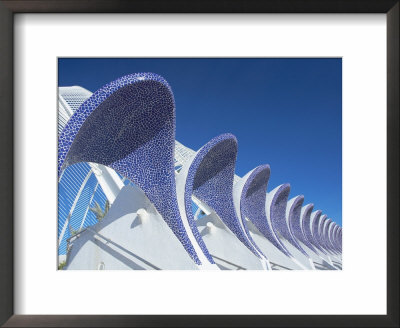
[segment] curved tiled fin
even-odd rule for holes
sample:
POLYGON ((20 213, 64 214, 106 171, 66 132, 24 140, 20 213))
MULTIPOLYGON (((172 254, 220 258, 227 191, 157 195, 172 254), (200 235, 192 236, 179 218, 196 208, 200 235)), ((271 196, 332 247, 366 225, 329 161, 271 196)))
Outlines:
POLYGON ((264 232, 268 228, 271 230, 270 239, 267 237, 275 246, 287 256, 292 257, 292 256, 285 246, 282 244, 277 235, 277 232, 283 231, 287 230, 286 217, 286 211, 287 201, 290 190, 290 184, 282 184, 274 189, 266 195, 266 201, 265 205, 267 222, 263 226, 264 232))
POLYGON ((337 249, 339 253, 341 253, 340 236, 340 228, 339 225, 335 233, 335 244, 337 249))
POLYGON ((328 227, 327 237, 327 241, 330 249, 335 253, 338 253, 336 249, 335 248, 333 240, 333 232, 336 225, 335 224, 333 221, 331 221, 328 227))
POLYGON ((300 229, 297 230, 300 230, 296 233, 296 237, 306 246, 315 253, 318 254, 318 252, 315 248, 315 247, 312 236, 311 229, 310 219, 312 210, 313 210, 314 205, 312 204, 307 204, 301 208, 299 220, 300 229))
POLYGON ((327 215, 324 214, 320 216, 316 223, 317 225, 316 234, 316 238, 317 242, 321 249, 322 249, 326 252, 325 253, 327 252, 325 248, 323 246, 323 228, 327 215))
POLYGON ((237 216, 239 217, 248 236, 258 251, 267 259, 267 258, 257 246, 251 237, 248 231, 245 218, 247 218, 255 225, 266 221, 265 207, 266 191, 270 173, 270 169, 269 165, 261 165, 249 172, 234 185, 233 193, 234 197, 234 202, 237 216))
POLYGON ((337 223, 336 225, 335 223, 331 233, 331 242, 336 252, 340 252, 338 250, 336 237, 337 237, 336 235, 338 227, 337 223))
POLYGON ((309 257, 305 250, 300 246, 296 240, 296 238, 306 244, 305 240, 304 235, 302 231, 300 218, 302 205, 304 201, 304 195, 294 197, 287 202, 286 211, 286 222, 288 229, 288 237, 282 233, 285 238, 302 253, 306 256, 309 257))
POLYGON ((329 217, 325 222, 323 234, 324 246, 330 253, 336 255, 337 253, 334 249, 330 241, 330 237, 329 236, 334 223, 329 217))
POLYGON ((336 224, 335 229, 333 233, 333 240, 335 247, 335 248, 340 254, 339 239, 339 234, 340 228, 338 224, 337 226, 336 224))
POLYGON ((319 210, 312 213, 310 220, 311 227, 312 237, 311 239, 314 246, 320 251, 324 254, 327 255, 325 250, 322 247, 319 240, 318 236, 318 232, 319 224, 322 213, 323 212, 319 210))
POLYGON ((340 226, 338 230, 337 239, 338 249, 341 254, 342 252, 342 229, 340 226))
POLYGON ((342 228, 340 228, 338 239, 339 247, 340 252, 342 253, 342 241, 343 243, 342 236, 343 238, 342 234, 343 236, 342 232, 342 228))
POLYGON ((326 241, 326 232, 327 226, 329 223, 329 222, 326 215, 325 218, 320 224, 320 228, 319 232, 320 236, 320 242, 322 247, 329 253, 330 253, 329 249, 327 248, 326 241))
POLYGON ((322 224, 321 231, 321 244, 324 249, 329 253, 332 253, 328 246, 326 237, 327 237, 328 228, 329 224, 332 221, 327 218, 326 218, 322 224))
POLYGON ((335 222, 334 222, 330 219, 328 219, 328 222, 326 226, 325 233, 325 243, 326 247, 331 253, 336 254, 336 252, 331 242, 331 238, 330 235, 334 226, 335 222))
POLYGON ((301 225, 301 219, 302 207, 304 200, 304 195, 299 195, 292 198, 287 202, 286 213, 286 218, 288 219, 289 227, 291 231, 292 235, 300 241, 304 243, 306 242, 303 232, 303 229, 301 225))
POLYGON ((245 229, 236 215, 233 200, 233 186, 234 172, 237 154, 237 139, 231 134, 223 134, 214 138, 201 148, 197 153, 192 163, 193 166, 197 168, 194 175, 193 182, 193 194, 213 210, 225 224, 245 246, 259 258, 264 258, 257 250, 245 229))
MULTIPOLYGON (((192 199, 194 178, 199 166, 201 162, 195 159, 199 156, 204 156, 204 154, 195 153, 191 158, 187 159, 176 177, 177 191, 179 208, 182 215, 183 223, 186 220, 195 241, 191 240, 195 248, 198 246, 201 250, 197 252, 202 258, 201 253, 205 259, 200 259, 203 263, 207 261, 212 264, 216 264, 215 263, 206 246, 197 227, 193 213, 192 206, 192 199)), ((193 237, 189 233, 189 238, 193 237)))
POLYGON ((179 211, 176 196, 174 165, 175 119, 175 104, 171 88, 163 78, 153 73, 138 73, 119 78, 98 90, 76 110, 60 135, 59 140, 58 175, 68 166, 80 162, 93 162, 109 166, 130 180, 141 188, 179 240, 196 264, 201 264, 197 254, 186 233, 179 211))
POLYGON ((325 224, 323 234, 324 246, 330 253, 335 254, 337 253, 333 250, 331 243, 330 245, 330 241, 329 237, 330 231, 334 222, 330 219, 327 219, 325 224))

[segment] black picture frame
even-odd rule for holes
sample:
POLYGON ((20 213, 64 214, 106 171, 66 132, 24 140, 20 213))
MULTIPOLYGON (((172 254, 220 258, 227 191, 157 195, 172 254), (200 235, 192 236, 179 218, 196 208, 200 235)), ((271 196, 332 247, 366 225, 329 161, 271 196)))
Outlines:
POLYGON ((117 327, 165 326, 186 327, 205 326, 292 327, 399 327, 399 171, 399 28, 399 0, 272 0, 268 1, 246 0, 199 0, 195 1, 179 0, 44 0, 0 0, 0 7, 0 150, 0 209, 0 324, 6 327, 117 327), (15 197, 13 183, 14 169, 13 120, 13 22, 15 13, 385 13, 387 17, 387 315, 293 315, 289 316, 273 315, 229 316, 223 315, 203 316, 171 315, 167 316, 139 315, 14 315, 13 229, 14 201, 15 197))

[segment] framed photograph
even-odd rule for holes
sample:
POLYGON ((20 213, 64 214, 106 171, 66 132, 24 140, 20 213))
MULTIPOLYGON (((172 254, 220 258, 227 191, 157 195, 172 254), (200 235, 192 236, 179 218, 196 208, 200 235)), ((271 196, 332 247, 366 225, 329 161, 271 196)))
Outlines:
POLYGON ((398 326, 398 321, 399 73, 399 1, 302 2, 291 0, 280 2, 185 3, 181 2, 94 1, 89 3, 62 1, 0 1, 2 114, 1 201, 3 213, 0 223, 1 245, 0 316, 2 326, 149 326, 173 325, 292 326, 398 326))
POLYGON ((58 58, 59 107, 58 112, 59 151, 58 218, 58 246, 59 268, 65 270, 144 270, 342 270, 341 236, 342 164, 342 58, 58 58), (169 134, 161 134, 168 122, 169 134), (166 107, 162 104, 169 99, 171 103, 166 107))

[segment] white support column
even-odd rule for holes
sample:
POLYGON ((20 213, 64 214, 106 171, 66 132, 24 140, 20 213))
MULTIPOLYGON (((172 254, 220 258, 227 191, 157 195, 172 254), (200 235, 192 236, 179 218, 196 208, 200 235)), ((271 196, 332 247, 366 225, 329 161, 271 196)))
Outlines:
POLYGON ((118 175, 115 171, 103 165, 98 164, 94 163, 89 163, 89 164, 93 171, 106 197, 111 205, 113 203, 120 191, 124 186, 124 184, 118 175))

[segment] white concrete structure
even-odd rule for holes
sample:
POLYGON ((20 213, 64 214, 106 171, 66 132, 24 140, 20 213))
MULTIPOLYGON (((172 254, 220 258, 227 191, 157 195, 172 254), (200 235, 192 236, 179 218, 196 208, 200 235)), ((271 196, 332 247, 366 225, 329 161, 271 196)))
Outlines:
POLYGON ((197 270, 198 266, 194 263, 176 237, 157 211, 141 190, 128 185, 122 189, 108 213, 99 223, 89 227, 77 236, 71 238, 69 245, 68 258, 66 269, 88 270, 162 270, 197 270))
MULTIPOLYGON (((216 264, 209 263, 196 240, 189 225, 183 200, 183 191, 188 169, 197 152, 175 141, 175 163, 178 203, 185 229, 203 265, 199 266, 194 263, 174 234, 142 191, 110 168, 96 163, 70 167, 70 174, 63 172, 58 182, 67 190, 66 196, 70 201, 65 203, 59 200, 59 223, 58 246, 67 245, 67 254, 59 252, 59 261, 66 259, 67 264, 65 269, 74 270, 154 270, 196 270, 200 269, 213 270, 263 270, 267 269, 280 270, 327 269, 331 270, 341 268, 341 258, 340 254, 311 250, 299 240, 295 240, 298 244, 310 257, 303 255, 290 241, 275 233, 271 223, 270 208, 272 199, 279 186, 267 194, 266 203, 267 222, 273 234, 274 241, 283 248, 278 248, 269 240, 246 218, 240 221, 249 231, 249 236, 264 254, 268 257, 268 261, 261 260, 248 249, 222 221, 214 211, 195 197, 192 198, 195 210, 194 216, 197 227, 206 246, 216 264), (111 206, 106 216, 100 222, 89 222, 87 218, 96 199, 107 200, 111 206), (71 229, 71 223, 79 210, 82 215, 71 229), (282 249, 286 249, 290 255, 285 255, 282 249), (72 185, 78 186, 73 190, 72 185)), ((58 132, 62 130, 73 113, 92 93, 80 87, 59 87, 59 117, 58 132)), ((240 218, 240 194, 245 178, 234 175, 234 201, 236 213, 240 218)), ((325 233, 333 245, 333 237, 338 228, 331 226, 330 230, 325 233)), ((318 233, 322 234, 325 229, 321 219, 318 233)))

